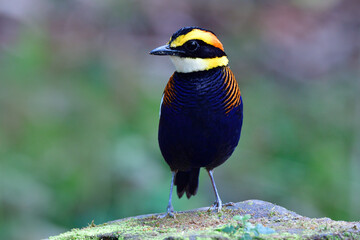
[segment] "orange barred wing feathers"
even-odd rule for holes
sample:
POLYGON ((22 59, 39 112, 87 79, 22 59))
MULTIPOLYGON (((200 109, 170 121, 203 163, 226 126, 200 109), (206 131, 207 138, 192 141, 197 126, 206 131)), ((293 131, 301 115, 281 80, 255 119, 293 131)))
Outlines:
POLYGON ((233 73, 228 66, 227 68, 224 68, 225 76, 224 80, 226 85, 225 90, 227 92, 226 97, 224 101, 225 112, 228 113, 235 107, 239 106, 241 102, 241 94, 240 89, 233 73))

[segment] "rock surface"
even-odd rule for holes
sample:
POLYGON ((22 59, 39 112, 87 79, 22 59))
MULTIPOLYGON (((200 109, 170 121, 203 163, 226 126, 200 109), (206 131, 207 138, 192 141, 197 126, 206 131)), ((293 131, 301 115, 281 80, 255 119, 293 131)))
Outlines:
POLYGON ((68 232, 48 238, 51 240, 66 239, 360 239, 360 222, 354 222, 334 221, 328 218, 318 218, 318 219, 301 216, 284 208, 271 203, 258 200, 249 200, 247 201, 235 203, 231 206, 224 207, 220 213, 214 212, 207 207, 176 213, 176 218, 157 218, 162 214, 150 214, 127 218, 114 221, 99 225, 92 224, 86 228, 80 229, 74 229, 68 232))

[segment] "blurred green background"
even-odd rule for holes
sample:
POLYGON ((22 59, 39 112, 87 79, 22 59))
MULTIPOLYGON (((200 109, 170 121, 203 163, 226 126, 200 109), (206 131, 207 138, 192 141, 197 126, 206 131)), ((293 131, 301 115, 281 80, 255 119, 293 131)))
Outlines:
MULTIPOLYGON (((184 26, 201 26, 214 31, 223 43, 240 86, 244 102, 244 124, 239 146, 231 158, 223 165, 215 170, 215 177, 223 202, 259 199, 275 203, 310 217, 329 217, 337 220, 360 221, 360 2, 356 0, 229 1, 187 1, 139 0, 130 1, 52 0, 0 0, 0 239, 33 239, 45 238, 73 228, 87 226, 93 219, 96 224, 124 217, 165 211, 170 183, 170 172, 159 151, 157 140, 159 102, 167 80, 174 70, 168 58, 147 55, 150 50, 167 42, 172 33, 184 26)), ((175 210, 183 210, 210 205, 215 200, 207 174, 201 172, 199 194, 190 200, 173 198, 175 210)))

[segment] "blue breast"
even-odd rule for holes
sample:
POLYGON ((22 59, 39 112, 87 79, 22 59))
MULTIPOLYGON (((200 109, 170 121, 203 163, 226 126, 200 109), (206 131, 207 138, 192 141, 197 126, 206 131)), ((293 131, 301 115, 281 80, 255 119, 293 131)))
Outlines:
POLYGON ((161 151, 164 158, 172 170, 178 170, 185 171, 195 168, 204 167, 211 169, 218 166, 226 161, 231 155, 238 143, 241 131, 243 116, 243 105, 238 85, 231 71, 228 67, 219 67, 208 71, 189 73, 175 73, 170 79, 164 93, 161 109, 158 138, 161 151))

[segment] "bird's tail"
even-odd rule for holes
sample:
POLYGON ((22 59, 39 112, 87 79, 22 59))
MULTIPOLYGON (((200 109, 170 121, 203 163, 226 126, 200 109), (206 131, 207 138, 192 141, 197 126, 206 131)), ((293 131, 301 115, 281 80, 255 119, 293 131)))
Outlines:
POLYGON ((186 193, 187 198, 189 198, 193 195, 196 195, 198 187, 199 175, 200 168, 195 168, 187 172, 182 171, 178 171, 176 174, 175 179, 175 183, 174 183, 177 187, 177 194, 180 199, 183 195, 185 191, 186 193))

